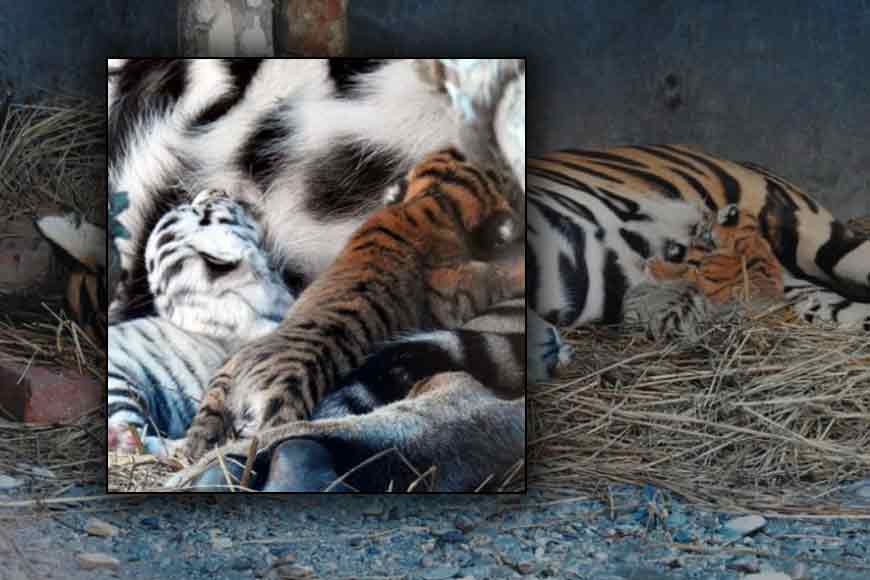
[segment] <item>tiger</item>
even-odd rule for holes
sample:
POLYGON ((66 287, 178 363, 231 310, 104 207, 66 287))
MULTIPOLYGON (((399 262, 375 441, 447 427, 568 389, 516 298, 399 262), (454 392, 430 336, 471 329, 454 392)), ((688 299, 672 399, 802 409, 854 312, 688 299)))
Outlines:
POLYGON ((89 222, 76 212, 60 215, 49 215, 38 218, 34 222, 35 228, 40 235, 49 241, 58 254, 63 256, 69 270, 64 296, 66 309, 79 328, 83 330, 97 348, 103 348, 106 342, 108 293, 105 279, 107 270, 106 255, 106 234, 105 230, 89 222))
POLYGON ((359 366, 378 344, 396 335, 419 330, 455 328, 500 302, 523 295, 525 278, 522 251, 510 258, 493 259, 494 254, 522 236, 522 227, 495 173, 477 169, 454 147, 431 153, 409 171, 398 187, 387 189, 385 206, 373 214, 354 232, 332 265, 301 293, 277 331, 248 343, 214 376, 187 434, 185 456, 194 460, 230 439, 249 439, 270 428, 309 418, 331 384, 359 366))
POLYGON ((756 164, 726 161, 686 146, 660 145, 594 150, 567 150, 529 160, 527 171, 529 303, 547 322, 568 328, 592 322, 618 324, 624 315, 624 298, 630 289, 649 281, 647 262, 685 264, 692 239, 698 235, 707 211, 715 215, 729 206, 753 220, 782 270, 782 292, 805 320, 870 330, 870 238, 845 226, 802 190, 771 171, 756 164))
POLYGON ((183 204, 167 212, 158 222, 147 241, 145 252, 149 285, 155 297, 156 315, 137 318, 111 325, 108 330, 108 447, 111 452, 135 453, 141 444, 144 453, 162 457, 172 456, 184 437, 210 378, 238 346, 274 330, 294 299, 264 252, 259 225, 246 207, 232 200, 221 191, 203 190, 188 204, 183 204))

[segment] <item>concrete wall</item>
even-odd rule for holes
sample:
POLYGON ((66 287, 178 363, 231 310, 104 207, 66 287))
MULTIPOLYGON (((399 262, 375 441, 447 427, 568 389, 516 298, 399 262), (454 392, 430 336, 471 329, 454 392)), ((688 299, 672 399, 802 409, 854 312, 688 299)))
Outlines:
POLYGON ((664 142, 692 143, 725 157, 753 160, 781 172, 820 199, 841 217, 870 213, 870 0, 823 2, 804 0, 681 2, 674 0, 549 0, 545 2, 383 0, 379 2, 350 1, 348 8, 348 53, 357 56, 528 56, 528 151, 534 153, 565 146, 595 146, 664 142))
POLYGON ((0 0, 0 90, 10 86, 19 100, 43 88, 51 91, 92 95, 104 99, 106 57, 174 55, 177 51, 177 9, 176 0, 0 0))

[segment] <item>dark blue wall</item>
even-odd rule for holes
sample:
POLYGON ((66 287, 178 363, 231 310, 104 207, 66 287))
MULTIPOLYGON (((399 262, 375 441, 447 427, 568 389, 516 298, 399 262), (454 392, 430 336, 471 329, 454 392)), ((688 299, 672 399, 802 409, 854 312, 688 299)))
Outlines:
POLYGON ((0 0, 0 87, 11 86, 18 98, 32 94, 40 88, 56 91, 104 96, 106 58, 139 55, 172 55, 176 52, 177 24, 176 0, 0 0))
POLYGON ((528 56, 527 117, 530 152, 541 152, 563 146, 594 146, 656 142, 694 143, 723 156, 757 161, 780 171, 819 197, 839 215, 870 214, 870 0, 811 1, 797 0, 679 2, 667 0, 541 0, 533 2, 385 0, 370 2, 349 1, 349 41, 352 54, 363 56, 528 56))

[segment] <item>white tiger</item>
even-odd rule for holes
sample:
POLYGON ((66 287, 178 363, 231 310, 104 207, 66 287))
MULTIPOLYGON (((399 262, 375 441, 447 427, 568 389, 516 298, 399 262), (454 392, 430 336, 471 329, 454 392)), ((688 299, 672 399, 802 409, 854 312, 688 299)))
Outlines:
POLYGON ((128 427, 135 427, 147 453, 163 456, 172 453, 173 441, 184 437, 208 380, 236 346, 272 331, 294 299, 272 266, 263 248, 260 228, 247 210, 220 192, 206 190, 197 195, 192 202, 172 209, 160 219, 147 241, 145 253, 149 286, 154 295, 157 315, 142 317, 108 326, 108 403, 109 449, 121 452, 134 451, 137 444, 128 427))

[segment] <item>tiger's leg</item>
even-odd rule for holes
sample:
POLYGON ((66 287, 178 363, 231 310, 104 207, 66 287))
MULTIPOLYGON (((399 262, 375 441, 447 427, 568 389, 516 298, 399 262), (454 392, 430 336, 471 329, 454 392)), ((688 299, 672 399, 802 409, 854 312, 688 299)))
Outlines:
MULTIPOLYGON (((260 433, 261 449, 256 462, 257 472, 252 479, 260 489, 271 491, 309 491, 331 473, 347 476, 344 482, 358 491, 381 492, 391 488, 403 491, 421 479, 421 489, 436 491, 472 491, 488 480, 497 484, 523 461, 525 449, 525 397, 501 398, 465 372, 437 374, 419 396, 391 404, 364 415, 316 421, 300 421, 260 433), (314 444, 299 444, 300 439, 314 444)), ((197 466, 174 475, 165 483, 166 487, 191 486, 198 488, 202 482, 218 478, 217 453, 241 458, 246 456, 249 443, 240 440, 208 455, 197 466), (204 466, 208 467, 203 475, 196 475, 204 466)))
POLYGON ((436 269, 430 272, 427 277, 428 301, 429 309, 436 323, 443 327, 450 328, 458 326, 479 314, 492 305, 505 300, 522 296, 525 290, 525 260, 522 255, 507 260, 496 262, 487 262, 473 261, 456 267, 436 269))
POLYGON ((197 459, 209 450, 226 442, 234 423, 234 417, 230 412, 227 403, 227 399, 230 393, 231 382, 228 366, 232 365, 233 359, 221 369, 212 380, 207 391, 187 433, 186 440, 181 449, 182 453, 191 459, 197 459))

